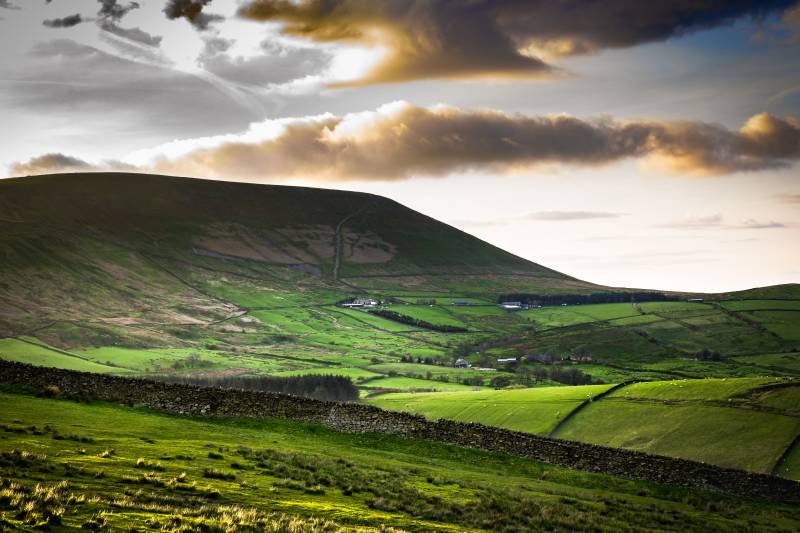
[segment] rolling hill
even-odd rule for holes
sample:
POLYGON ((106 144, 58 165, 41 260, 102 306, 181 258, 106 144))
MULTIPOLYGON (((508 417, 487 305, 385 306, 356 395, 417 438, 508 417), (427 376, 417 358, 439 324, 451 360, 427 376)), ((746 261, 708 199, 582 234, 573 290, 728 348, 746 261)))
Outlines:
POLYGON ((704 300, 688 302, 685 294, 650 293, 604 287, 581 281, 513 255, 387 199, 365 194, 319 189, 257 185, 149 175, 92 173, 41 176, 0 180, 0 358, 68 369, 125 375, 217 378, 235 376, 326 374, 351 377, 365 400, 390 409, 410 410, 430 416, 485 423, 535 433, 709 461, 729 466, 798 477, 798 411, 785 405, 766 404, 761 399, 717 398, 710 384, 692 398, 654 398, 645 390, 634 398, 615 392, 567 417, 591 395, 632 379, 664 383, 703 378, 751 380, 755 392, 765 380, 800 378, 800 284, 765 287, 736 293, 696 295, 704 300), (507 312, 496 304, 504 294, 534 299, 556 296, 568 302, 507 312), (336 305, 355 296, 379 299, 382 314, 336 305), (581 297, 612 293, 616 302, 587 304, 581 297), (708 436, 692 448, 691 434, 708 429, 708 436), (456 369, 452 362, 460 356, 472 366, 456 369))

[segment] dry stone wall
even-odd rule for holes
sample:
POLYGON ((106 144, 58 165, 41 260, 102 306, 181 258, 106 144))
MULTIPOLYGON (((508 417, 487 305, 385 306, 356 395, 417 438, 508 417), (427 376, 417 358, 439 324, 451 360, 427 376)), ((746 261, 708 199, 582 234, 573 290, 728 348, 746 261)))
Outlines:
POLYGON ((800 483, 769 475, 757 474, 690 461, 545 437, 477 424, 445 420, 431 421, 417 415, 387 411, 361 404, 320 401, 273 393, 206 388, 32 366, 20 363, 0 361, 0 384, 24 387, 35 392, 43 392, 49 387, 56 386, 64 398, 93 399, 143 406, 171 413, 193 416, 219 416, 285 419, 322 425, 338 431, 353 433, 379 433, 452 444, 493 452, 500 452, 561 466, 633 479, 720 492, 745 497, 787 502, 800 502, 800 483))

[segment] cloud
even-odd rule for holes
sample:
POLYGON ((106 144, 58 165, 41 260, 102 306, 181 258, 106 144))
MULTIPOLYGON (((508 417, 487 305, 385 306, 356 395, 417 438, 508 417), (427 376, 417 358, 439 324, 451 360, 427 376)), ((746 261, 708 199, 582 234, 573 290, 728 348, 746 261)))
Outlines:
POLYGON ((731 131, 719 126, 695 122, 617 121, 607 118, 584 120, 564 115, 541 117, 506 114, 494 111, 464 111, 451 107, 423 108, 396 102, 373 111, 337 117, 329 115, 256 124, 241 136, 226 136, 196 143, 197 149, 173 158, 166 157, 156 166, 170 172, 252 178, 305 177, 315 179, 365 179, 394 180, 417 176, 439 176, 472 170, 502 173, 528 169, 538 164, 559 163, 582 165, 602 165, 630 158, 640 158, 676 174, 716 175, 784 166, 800 157, 800 122, 761 114, 748 120, 740 131, 731 131), (259 139, 258 130, 281 133, 259 139))
POLYGON ((48 19, 43 21, 43 25, 52 28, 66 28, 73 27, 81 23, 87 21, 79 14, 75 14, 66 17, 54 19, 48 19))
POLYGON ((11 171, 12 175, 17 176, 49 173, 62 172, 75 172, 91 170, 93 167, 87 162, 77 158, 58 153, 49 153, 32 159, 24 163, 17 163, 12 166, 11 171))
POLYGON ((152 35, 138 28, 124 28, 109 20, 98 21, 98 25, 102 30, 122 38, 152 47, 158 47, 162 41, 162 37, 152 35))
POLYGON ((766 222, 753 219, 746 219, 737 224, 725 224, 722 214, 716 212, 715 214, 700 216, 687 216, 682 219, 663 224, 657 225, 654 227, 677 229, 688 229, 692 230, 701 229, 709 229, 713 228, 731 230, 755 230, 784 228, 788 225, 772 220, 766 222))
POLYGON ((717 228, 722 226, 723 220, 722 214, 718 213, 713 213, 715 214, 697 216, 695 215, 690 215, 678 220, 658 225, 656 227, 664 228, 683 229, 698 229, 717 228))
POLYGON ((787 226, 785 224, 771 220, 767 222, 763 222, 753 219, 747 219, 741 222, 743 223, 733 227, 732 229, 767 229, 784 228, 787 226))
POLYGON ((585 211, 537 211, 511 217, 504 217, 491 220, 476 220, 468 219, 451 221, 451 223, 457 226, 486 227, 510 225, 528 221, 573 221, 618 218, 624 215, 622 213, 585 211))
POLYGON ((22 9, 18 6, 11 3, 10 0, 0 0, 0 8, 3 8, 13 10, 19 10, 22 9))
POLYGON ((619 213, 607 212, 579 211, 540 211, 527 214, 523 218, 530 220, 553 221, 570 221, 581 220, 600 219, 617 218, 623 215, 619 213))
POLYGON ((211 22, 223 20, 224 17, 220 15, 203 13, 203 9, 213 0, 168 0, 166 5, 163 10, 167 17, 172 20, 180 18, 184 18, 187 20, 199 30, 206 30, 211 22))
POLYGON ((772 13, 782 13, 797 0, 717 0, 646 3, 638 0, 585 0, 581 2, 561 2, 546 0, 505 0, 501 2, 486 0, 249 0, 239 11, 240 15, 253 20, 282 23, 283 33, 319 42, 332 42, 387 50, 384 58, 372 71, 353 84, 363 84, 437 78, 510 77, 537 77, 553 75, 558 71, 550 63, 559 57, 590 53, 609 48, 623 48, 670 38, 731 23, 745 16, 760 18, 772 13))
POLYGON ((130 160, 165 173, 240 179, 391 180, 399 180, 420 176, 438 176, 471 171, 507 173, 529 170, 537 165, 557 163, 590 166, 609 164, 633 157, 680 175, 716 175, 783 167, 800 158, 800 121, 756 114, 739 131, 705 123, 645 120, 620 122, 607 117, 593 120, 584 120, 569 116, 531 116, 483 110, 465 110, 443 106, 424 108, 397 101, 372 111, 336 116, 329 114, 302 118, 271 120, 253 124, 245 133, 179 141, 137 154, 130 160))
MULTIPOLYGON (((98 131, 113 122, 117 146, 133 143, 141 145, 145 134, 152 140, 146 145, 189 136, 211 135, 218 131, 239 131, 253 120, 253 113, 200 77, 145 62, 133 61, 125 58, 142 49, 152 49, 156 54, 160 49, 141 46, 122 57, 67 39, 54 39, 33 44, 24 64, 13 75, 19 82, 6 86, 3 97, 9 107, 30 113, 65 117, 81 126, 86 138, 95 138, 98 131)), ((120 44, 108 42, 108 49, 120 44)))
POLYGON ((800 204, 800 194, 794 194, 786 193, 777 195, 777 198, 780 202, 790 204, 800 204))
POLYGON ((137 170, 135 167, 119 161, 109 160, 96 164, 90 163, 84 160, 59 153, 49 153, 31 159, 26 162, 13 164, 10 169, 12 176, 20 176, 55 173, 76 172, 105 171, 133 171, 137 170))
POLYGON ((97 0, 102 5, 98 13, 98 17, 107 18, 115 21, 119 21, 123 17, 129 12, 140 7, 139 2, 130 2, 125 5, 118 3, 118 0, 97 0))

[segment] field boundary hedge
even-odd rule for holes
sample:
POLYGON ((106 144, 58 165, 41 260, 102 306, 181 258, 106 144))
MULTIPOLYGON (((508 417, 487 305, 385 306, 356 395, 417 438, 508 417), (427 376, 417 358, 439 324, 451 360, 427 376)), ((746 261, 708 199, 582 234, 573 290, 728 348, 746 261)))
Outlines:
POLYGON ((35 366, 0 360, 0 384, 70 399, 106 401, 144 407, 187 416, 245 417, 283 419, 322 425, 337 431, 352 433, 377 433, 450 444, 487 451, 504 453, 560 466, 632 479, 725 493, 742 497, 782 502, 800 502, 800 483, 774 476, 724 468, 697 462, 562 440, 477 424, 444 420, 430 421, 419 415, 388 411, 364 404, 329 402, 273 393, 209 388, 35 366))

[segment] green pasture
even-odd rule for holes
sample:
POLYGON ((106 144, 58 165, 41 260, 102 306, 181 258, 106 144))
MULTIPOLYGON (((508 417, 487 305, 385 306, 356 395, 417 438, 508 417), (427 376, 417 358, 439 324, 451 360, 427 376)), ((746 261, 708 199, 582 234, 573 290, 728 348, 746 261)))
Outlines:
POLYGON ((399 314, 430 323, 436 325, 443 325, 461 327, 465 327, 465 323, 454 316, 450 309, 439 306, 417 305, 391 305, 388 309, 399 314))
POLYGON ((730 301, 719 302, 721 306, 728 310, 737 312, 759 310, 796 310, 800 311, 800 300, 734 300, 730 301))
POLYGON ((476 388, 475 386, 469 386, 464 384, 434 380, 398 376, 394 377, 387 377, 371 380, 361 384, 361 387, 369 389, 408 390, 435 390, 439 391, 462 390, 472 390, 476 388))
POLYGON ((405 394, 401 393, 381 395, 369 401, 372 404, 385 409, 411 412, 423 415, 431 419, 443 418, 467 422, 476 422, 521 431, 536 433, 546 433, 560 420, 581 403, 608 389, 611 385, 591 385, 571 387, 550 387, 523 389, 476 391, 464 392, 422 393, 405 394))
POLYGON ((22 362, 40 366, 46 366, 86 372, 126 374, 127 369, 98 363, 79 356, 72 356, 47 346, 37 340, 27 342, 14 338, 2 338, 0 342, 0 359, 22 362))
POLYGON ((337 433, 318 426, 271 420, 195 419, 118 406, 76 403, 0 393, 0 475, 7 498, 0 499, 0 519, 6 528, 33 531, 45 527, 46 515, 56 530, 122 530, 185 529, 209 531, 385 531, 389 529, 419 532, 548 530, 552 531, 646 529, 657 523, 665 531, 753 531, 796 530, 800 525, 800 511, 794 506, 740 500, 718 494, 672 488, 565 469, 505 455, 480 452, 452 446, 379 435, 352 435, 337 433))
POLYGON ((559 429, 555 437, 609 446, 633 449, 651 453, 707 462, 721 466, 768 473, 789 442, 800 432, 800 418, 749 409, 711 406, 698 402, 672 405, 661 402, 627 399, 615 396, 591 404, 559 429))

